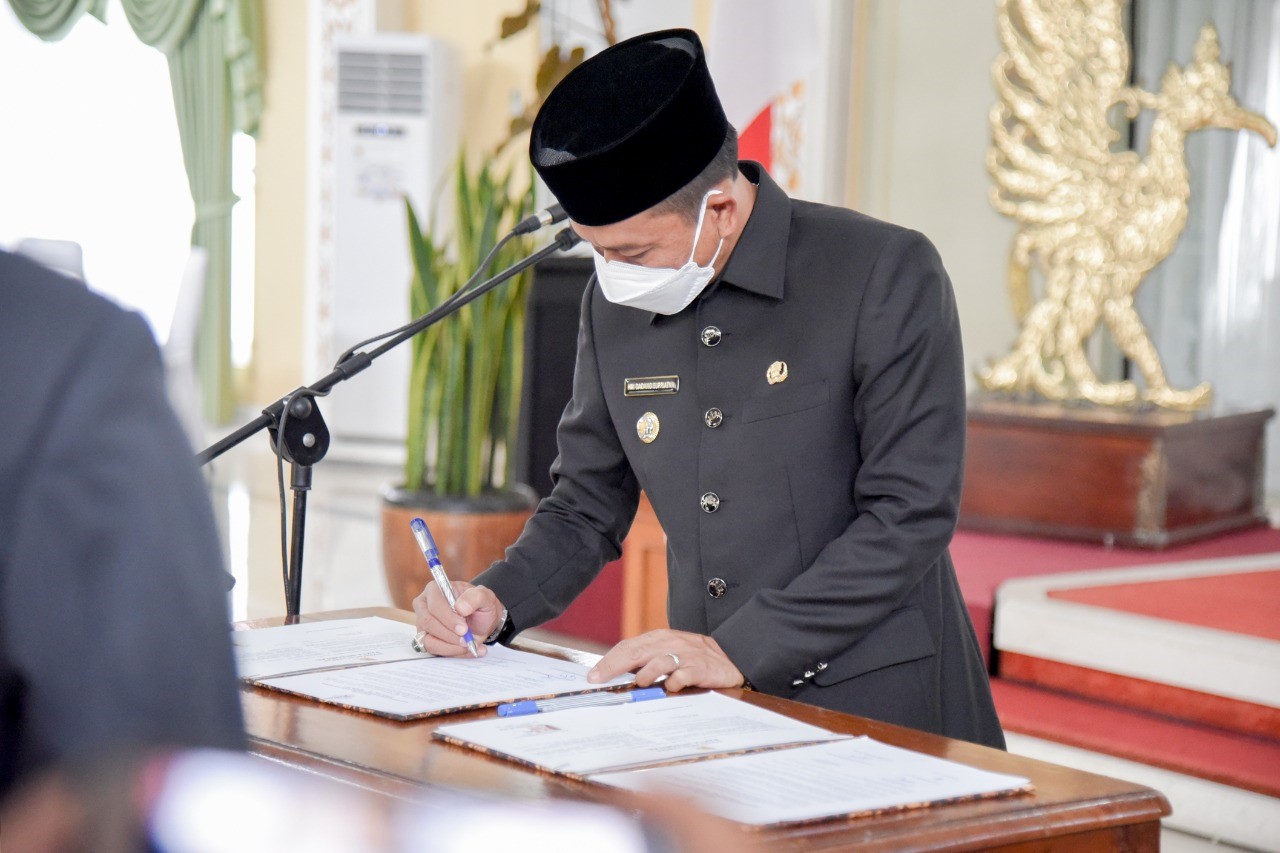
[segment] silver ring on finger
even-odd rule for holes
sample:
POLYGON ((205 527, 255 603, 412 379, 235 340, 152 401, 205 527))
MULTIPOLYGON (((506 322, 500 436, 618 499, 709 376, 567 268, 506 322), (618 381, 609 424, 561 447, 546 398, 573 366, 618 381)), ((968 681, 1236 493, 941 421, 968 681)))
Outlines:
POLYGON ((664 655, 671 658, 674 664, 674 667, 673 671, 680 668, 681 664, 680 658, 674 653, 669 652, 664 655))

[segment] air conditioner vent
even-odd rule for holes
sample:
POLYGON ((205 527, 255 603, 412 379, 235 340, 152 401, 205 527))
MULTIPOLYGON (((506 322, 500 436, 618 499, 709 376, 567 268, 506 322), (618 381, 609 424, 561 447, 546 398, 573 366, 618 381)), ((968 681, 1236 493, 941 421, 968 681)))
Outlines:
POLYGON ((342 113, 391 113, 401 115, 423 115, 426 111, 425 96, 429 83, 425 56, 418 54, 344 50, 338 52, 338 110, 342 113))

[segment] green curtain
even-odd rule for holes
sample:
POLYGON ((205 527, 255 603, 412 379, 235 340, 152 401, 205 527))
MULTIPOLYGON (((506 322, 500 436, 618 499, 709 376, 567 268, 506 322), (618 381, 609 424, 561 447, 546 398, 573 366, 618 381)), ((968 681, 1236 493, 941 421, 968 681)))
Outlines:
POLYGON ((203 6, 221 4, 207 3, 203 0, 122 0, 124 10, 132 28, 141 41, 156 48, 167 55, 172 55, 181 45, 191 30, 193 22, 203 6))
POLYGON ((202 382, 205 416, 220 421, 230 418, 234 405, 231 377, 230 346, 230 287, 231 211, 236 199, 231 190, 231 143, 233 128, 222 32, 224 5, 217 2, 202 2, 190 30, 177 49, 169 54, 170 76, 185 164, 195 209, 192 244, 206 248, 208 260, 200 329, 197 339, 197 363, 202 382))
POLYGON ((262 27, 262 4, 257 0, 231 0, 226 7, 224 25, 224 50, 229 80, 233 125, 237 131, 256 137, 263 108, 264 69, 262 27))
MULTIPOLYGON (((198 342, 198 365, 203 388, 205 417, 220 423, 232 417, 234 404, 230 355, 230 280, 231 210, 237 200, 231 189, 231 141, 234 130, 256 135, 262 107, 261 10, 256 0, 121 0, 126 16, 141 41, 164 52, 168 58, 179 132, 195 213, 191 244, 205 248, 209 258, 198 342)), ((85 12, 102 18, 107 0, 8 0, 24 26, 46 41, 63 37, 85 12)))
POLYGON ((55 41, 64 38, 83 14, 91 14, 100 20, 104 20, 105 10, 107 0, 9 0, 10 4, 19 20, 25 28, 45 41, 55 41))

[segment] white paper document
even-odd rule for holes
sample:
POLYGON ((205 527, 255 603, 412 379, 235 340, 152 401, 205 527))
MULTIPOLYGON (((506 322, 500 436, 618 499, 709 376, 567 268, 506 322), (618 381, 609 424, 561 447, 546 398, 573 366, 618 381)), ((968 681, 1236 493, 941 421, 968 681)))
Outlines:
POLYGON ((412 651, 411 642, 416 630, 412 624, 376 617, 317 621, 261 629, 233 631, 231 635, 238 673, 241 678, 257 678, 329 667, 418 658, 423 656, 412 651))
POLYGON ((716 693, 676 696, 638 703, 578 709, 441 726, 434 736, 477 747, 556 772, 584 776, 593 773, 670 761, 801 743, 834 740, 846 737, 716 693))
POLYGON ((989 772, 928 755, 884 744, 864 736, 855 739, 685 764, 593 775, 591 781, 638 791, 661 791, 691 800, 707 811, 747 825, 769 825, 919 806, 1031 789, 1029 779, 989 772))
POLYGON ((462 657, 448 658, 419 655, 412 660, 255 679, 256 683, 323 701, 403 719, 527 699, 598 690, 632 682, 635 677, 629 674, 599 685, 587 682, 588 668, 576 663, 495 645, 481 658, 462 657))

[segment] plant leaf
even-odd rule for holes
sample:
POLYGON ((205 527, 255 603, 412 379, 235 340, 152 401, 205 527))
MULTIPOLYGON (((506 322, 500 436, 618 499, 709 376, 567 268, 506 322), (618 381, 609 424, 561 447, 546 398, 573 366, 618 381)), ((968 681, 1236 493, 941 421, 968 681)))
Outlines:
MULTIPOLYGON (((430 488, 440 494, 473 495, 509 484, 520 393, 524 308, 531 273, 527 270, 419 335, 412 343, 405 481, 407 488, 430 488)), ((497 174, 488 162, 472 172, 459 157, 453 199, 456 208, 454 233, 444 242, 434 241, 406 199, 411 255, 415 271, 410 300, 414 316, 427 312, 458 292, 493 246, 533 205, 532 185, 515 194, 513 170, 497 174)), ((497 255, 487 275, 509 266, 528 254, 532 241, 523 237, 508 242, 497 255)))

